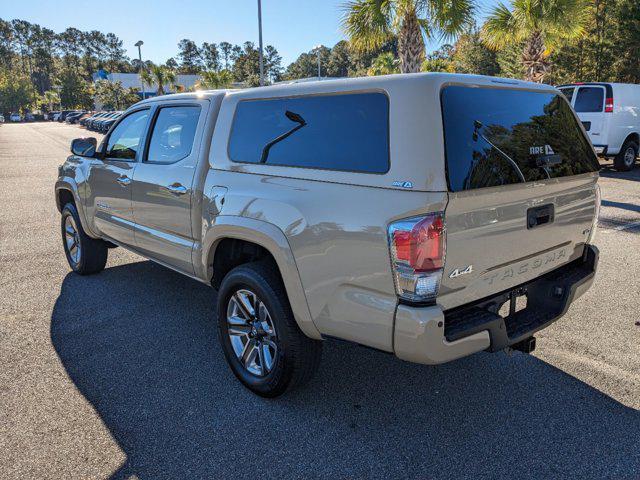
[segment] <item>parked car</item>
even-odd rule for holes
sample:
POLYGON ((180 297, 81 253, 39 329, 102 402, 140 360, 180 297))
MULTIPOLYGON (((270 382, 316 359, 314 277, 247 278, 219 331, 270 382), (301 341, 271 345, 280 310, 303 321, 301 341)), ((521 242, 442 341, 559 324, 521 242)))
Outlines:
POLYGON ((5 123, 5 118, 1 113, 0 116, 0 123, 5 123))
POLYGON ((99 122, 98 127, 98 131, 101 133, 106 133, 109 129, 117 120, 122 114, 124 112, 115 112, 113 115, 99 122))
POLYGON ((19 113, 13 112, 15 113, 11 113, 9 118, 10 122, 20 122, 22 121, 22 117, 19 113))
POLYGON ((99 118, 92 122, 91 129, 98 132, 104 132, 104 123, 112 119, 116 119, 120 112, 108 112, 104 117, 99 118))
POLYGON ((634 166, 639 153, 640 137, 640 85, 615 83, 577 83, 558 86, 573 106, 590 138, 597 153, 604 157, 613 158, 614 166, 617 170, 626 171, 631 170, 634 166))
POLYGON ((102 114, 97 116, 90 121, 87 125, 87 127, 91 130, 97 130, 99 122, 106 119, 111 117, 114 113, 115 112, 103 112, 102 114))
POLYGON ((80 120, 79 125, 87 127, 89 122, 104 115, 106 113, 104 112, 96 112, 80 120))
POLYGON ((572 108, 557 89, 544 85, 491 77, 444 74, 412 74, 310 82, 225 92, 215 91, 161 96, 139 102, 124 113, 100 143, 90 138, 73 140, 69 160, 61 166, 55 187, 64 250, 71 269, 84 276, 104 269, 109 248, 118 244, 217 289, 217 327, 222 350, 234 374, 246 387, 269 398, 308 380, 319 364, 323 340, 337 338, 395 354, 403 360, 427 364, 443 363, 478 352, 510 348, 530 352, 535 346, 534 334, 560 318, 593 281, 599 254, 593 243, 599 204, 597 158, 572 108))
POLYGON ((76 112, 73 110, 63 110, 57 118, 56 120, 59 122, 64 122, 67 116, 68 115, 73 112, 76 112))
POLYGON ((31 113, 26 113, 24 117, 24 119, 26 122, 30 122, 35 121, 35 116, 31 113))
POLYGON ((80 118, 87 112, 83 111, 77 111, 69 114, 65 119, 65 123, 72 124, 73 124, 77 123, 80 118))

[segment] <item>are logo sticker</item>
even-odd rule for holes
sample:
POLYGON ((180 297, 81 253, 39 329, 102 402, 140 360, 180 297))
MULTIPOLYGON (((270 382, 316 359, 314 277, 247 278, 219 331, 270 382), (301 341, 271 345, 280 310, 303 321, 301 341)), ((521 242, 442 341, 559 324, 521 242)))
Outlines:
POLYGON ((544 144, 546 145, 535 146, 531 146, 530 149, 530 154, 533 155, 554 155, 555 153, 550 145, 544 144))

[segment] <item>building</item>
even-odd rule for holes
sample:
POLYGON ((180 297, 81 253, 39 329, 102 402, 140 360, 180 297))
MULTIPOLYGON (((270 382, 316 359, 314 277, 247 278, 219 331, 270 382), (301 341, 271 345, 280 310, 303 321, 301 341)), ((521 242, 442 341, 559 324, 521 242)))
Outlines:
MULTIPOLYGON (((140 93, 141 85, 140 75, 137 73, 108 73, 103 70, 100 70, 93 74, 93 81, 104 80, 115 82, 120 82, 124 88, 132 88, 137 89, 142 99, 142 93, 140 93)), ((192 74, 177 74, 175 84, 179 87, 178 90, 190 90, 194 88, 196 83, 202 78, 198 75, 192 74)), ((157 91, 157 86, 144 84, 144 97, 148 98, 156 95, 157 91)), ((165 85, 164 88, 165 93, 174 93, 177 91, 174 85, 165 85)), ((96 100, 96 107, 99 108, 98 102, 96 100)))

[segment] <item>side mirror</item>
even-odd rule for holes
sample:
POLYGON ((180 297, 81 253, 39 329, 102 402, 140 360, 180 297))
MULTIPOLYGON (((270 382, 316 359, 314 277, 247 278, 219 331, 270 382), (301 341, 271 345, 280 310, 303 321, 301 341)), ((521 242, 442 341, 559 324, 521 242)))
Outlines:
POLYGON ((97 142, 96 138, 92 137, 86 138, 79 138, 72 140, 71 145, 71 152, 75 155, 87 157, 91 157, 95 156, 97 146, 97 142))

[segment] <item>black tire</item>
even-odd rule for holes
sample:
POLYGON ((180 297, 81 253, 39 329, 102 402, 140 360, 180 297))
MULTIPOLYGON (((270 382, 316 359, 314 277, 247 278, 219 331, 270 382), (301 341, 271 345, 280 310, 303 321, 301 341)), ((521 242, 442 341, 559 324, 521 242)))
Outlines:
POLYGON ((637 143, 631 140, 627 140, 618 154, 614 157, 614 166, 616 170, 621 171, 630 171, 634 166, 636 160, 638 156, 639 148, 637 143))
MULTIPOLYGON (((260 261, 239 266, 227 274, 223 280, 218 293, 218 329, 219 337, 226 359, 235 375, 243 385, 258 395, 271 398, 279 396, 289 389, 301 386, 310 380, 317 369, 321 358, 322 342, 308 337, 300 330, 295 320, 278 270, 271 262, 260 261), (277 345, 271 370, 264 375, 255 374, 247 369, 234 350, 229 333, 229 324, 227 318, 227 312, 233 296, 240 290, 252 292, 266 308, 274 327, 277 338, 271 337, 277 345)), ((246 339, 248 345, 249 336, 244 336, 242 342, 246 339)), ((254 340, 260 345, 258 337, 254 340)))
POLYGON ((62 240, 66 258, 73 271, 81 275, 87 275, 99 272, 103 270, 107 262, 108 250, 106 242, 87 236, 82 227, 76 207, 71 203, 67 203, 62 210, 61 223, 61 228, 62 240), (73 223, 73 227, 77 232, 74 236, 74 243, 79 242, 79 253, 76 249, 72 254, 73 247, 70 250, 67 231, 68 223, 73 223), (70 216, 73 222, 66 220, 70 216), (77 257, 75 252, 78 252, 77 257))

